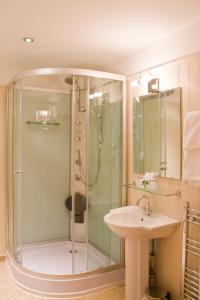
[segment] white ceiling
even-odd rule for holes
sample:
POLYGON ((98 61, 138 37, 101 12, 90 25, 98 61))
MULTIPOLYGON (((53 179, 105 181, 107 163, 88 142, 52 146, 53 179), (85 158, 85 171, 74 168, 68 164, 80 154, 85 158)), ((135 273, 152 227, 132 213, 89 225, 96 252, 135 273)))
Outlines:
POLYGON ((164 37, 172 34, 200 21, 200 0, 97 0, 0 0, 0 84, 4 84, 8 82, 12 76, 24 70, 45 67, 73 67, 86 68, 100 70, 108 70, 108 66, 129 55, 135 51, 148 45, 164 37), (22 42, 22 38, 26 36, 32 36, 36 41, 32 44, 26 44, 22 42))

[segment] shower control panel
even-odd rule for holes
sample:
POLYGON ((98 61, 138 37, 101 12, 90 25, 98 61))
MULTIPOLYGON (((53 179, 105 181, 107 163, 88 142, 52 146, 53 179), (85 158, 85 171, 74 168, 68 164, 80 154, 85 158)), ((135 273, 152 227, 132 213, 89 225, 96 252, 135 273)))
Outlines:
POLYGON ((79 119, 77 122, 76 120, 76 128, 77 126, 76 130, 75 130, 77 135, 76 136, 76 140, 77 142, 81 141, 81 136, 80 135, 82 131, 80 127, 81 127, 82 123, 79 119))

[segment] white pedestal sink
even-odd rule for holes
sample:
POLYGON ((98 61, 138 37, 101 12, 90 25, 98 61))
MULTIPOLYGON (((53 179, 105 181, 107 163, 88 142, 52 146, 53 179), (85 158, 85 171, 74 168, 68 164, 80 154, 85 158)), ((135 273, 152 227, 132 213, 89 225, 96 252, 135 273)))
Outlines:
POLYGON ((154 212, 149 216, 144 216, 144 210, 137 206, 132 205, 130 206, 122 207, 113 210, 104 217, 105 222, 112 231, 122 238, 125 238, 125 274, 126 296, 126 300, 141 300, 145 296, 145 292, 148 287, 149 267, 149 242, 151 239, 164 238, 169 237, 175 231, 176 227, 180 222, 176 220, 154 212))

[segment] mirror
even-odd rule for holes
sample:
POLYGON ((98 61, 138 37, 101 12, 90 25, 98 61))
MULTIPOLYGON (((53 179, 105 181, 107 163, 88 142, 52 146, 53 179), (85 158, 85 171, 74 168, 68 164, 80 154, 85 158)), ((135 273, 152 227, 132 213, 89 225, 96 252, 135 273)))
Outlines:
POLYGON ((180 179, 181 177, 181 88, 174 88, 174 89, 163 91, 162 92, 149 94, 133 98, 133 162, 134 166, 133 168, 135 173, 155 172, 160 176, 162 176, 180 179))

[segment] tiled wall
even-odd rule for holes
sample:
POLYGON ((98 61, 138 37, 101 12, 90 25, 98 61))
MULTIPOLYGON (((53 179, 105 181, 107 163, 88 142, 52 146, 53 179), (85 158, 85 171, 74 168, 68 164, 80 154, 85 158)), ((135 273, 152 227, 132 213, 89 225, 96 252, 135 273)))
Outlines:
MULTIPOLYGON (((150 70, 149 70, 154 77, 158 77, 160 80, 160 91, 177 87, 182 87, 182 123, 185 115, 188 111, 200 110, 200 53, 198 53, 193 55, 186 57, 150 70)), ((182 251, 182 227, 180 227, 171 238, 159 240, 157 246, 157 282, 159 286, 163 287, 172 292, 173 299, 180 300, 182 251)), ((181 199, 177 199, 175 196, 169 197, 148 195, 150 199, 152 208, 154 210, 175 218, 182 218, 184 210, 184 202, 189 201, 192 207, 200 209, 200 188, 190 186, 186 183, 180 180, 163 178, 159 178, 159 182, 166 184, 167 188, 171 191, 181 190, 181 199)), ((128 183, 133 182, 135 175, 132 166, 133 166, 132 151, 133 144, 132 131, 132 99, 133 97, 147 93, 147 82, 144 82, 140 87, 131 87, 130 82, 138 77, 136 75, 129 78, 128 91, 128 160, 127 165, 131 167, 128 168, 128 183)), ((127 195, 129 204, 134 203, 135 201, 141 193, 141 192, 131 189, 127 189, 127 195)), ((145 71, 142 75, 143 78, 149 74, 145 71)))

